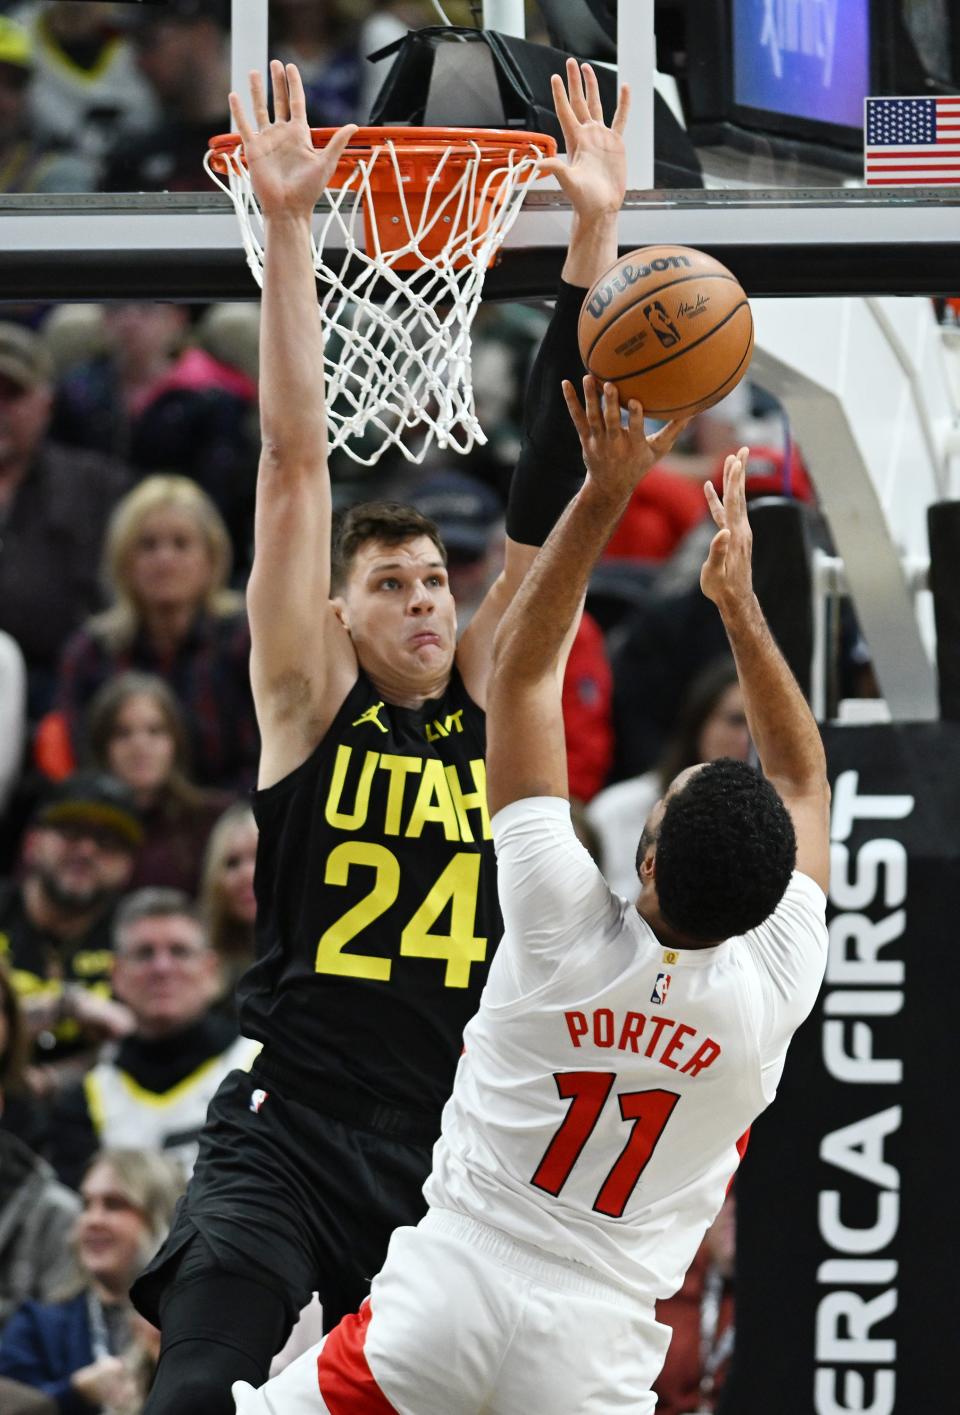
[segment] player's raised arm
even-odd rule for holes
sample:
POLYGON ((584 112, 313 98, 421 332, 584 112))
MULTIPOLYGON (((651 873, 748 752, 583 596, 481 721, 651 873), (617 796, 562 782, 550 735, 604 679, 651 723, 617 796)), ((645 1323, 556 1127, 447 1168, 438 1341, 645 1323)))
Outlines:
POLYGON ((260 351, 260 406, 262 445, 257 487, 254 562, 247 590, 252 638, 251 670, 256 709, 263 739, 259 784, 269 784, 300 763, 324 728, 357 673, 352 647, 329 605, 331 517, 323 361, 323 336, 317 304, 310 238, 310 217, 355 126, 342 127, 322 152, 313 148, 307 123, 303 87, 295 66, 271 63, 274 116, 271 121, 261 74, 250 74, 252 121, 235 93, 230 94, 230 105, 266 224, 260 351))
POLYGON ((706 500, 718 529, 701 573, 701 589, 719 610, 734 654, 749 727, 765 775, 776 788, 792 816, 797 839, 797 867, 826 890, 829 876, 829 790, 824 752, 817 724, 770 631, 752 587, 752 537, 747 514, 745 483, 748 449, 743 448, 725 461, 722 500, 710 482, 705 485, 706 500))
POLYGON ((567 87, 556 74, 552 81, 556 110, 564 133, 567 157, 545 160, 541 169, 555 174, 574 208, 570 240, 554 311, 533 366, 525 395, 521 449, 510 487, 506 522, 507 538, 504 570, 462 637, 457 660, 470 694, 481 706, 485 704, 493 638, 503 612, 544 540, 584 478, 582 454, 575 428, 568 419, 562 391, 563 379, 579 380, 583 370, 577 339, 578 316, 587 290, 617 259, 617 219, 626 188, 626 153, 622 135, 629 106, 629 91, 622 88, 617 110, 609 128, 604 122, 596 76, 591 66, 567 62, 567 87))
POLYGON ((625 426, 615 386, 605 385, 602 405, 598 381, 589 376, 584 379, 585 409, 581 406, 571 383, 563 384, 567 405, 581 444, 587 472, 584 484, 547 539, 504 615, 496 639, 488 708, 487 781, 491 813, 524 796, 567 796, 566 754, 561 703, 562 651, 585 594, 591 572, 625 508, 635 486, 656 461, 668 452, 685 423, 674 421, 649 438, 644 435, 642 408, 632 401, 625 426))

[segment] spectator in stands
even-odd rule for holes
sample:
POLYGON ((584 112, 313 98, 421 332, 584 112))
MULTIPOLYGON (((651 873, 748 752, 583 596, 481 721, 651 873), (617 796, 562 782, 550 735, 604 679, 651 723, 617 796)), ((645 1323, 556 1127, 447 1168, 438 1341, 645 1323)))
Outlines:
POLYGON ((133 794, 144 829, 144 838, 127 888, 132 890, 147 886, 163 886, 181 890, 194 897, 198 892, 204 851, 213 825, 231 802, 228 793, 195 787, 189 776, 187 732, 182 711, 167 682, 153 675, 126 671, 106 681, 90 704, 87 721, 87 748, 93 764, 126 784, 133 794))
POLYGON ((706 512, 702 485, 682 473, 656 466, 642 479, 633 493, 622 518, 604 553, 604 561, 626 559, 656 564, 667 560, 690 530, 705 518, 706 512))
POLYGON ((99 1148, 129 1147, 162 1151, 178 1161, 188 1178, 196 1159, 197 1141, 212 1096, 231 1069, 248 1068, 260 1046, 238 1036, 236 1024, 209 1011, 219 988, 218 958, 210 946, 196 908, 185 894, 171 889, 145 889, 129 895, 119 907, 115 921, 114 992, 128 1005, 136 1020, 135 1032, 122 1041, 115 1054, 98 1062, 86 1076, 60 1094, 53 1113, 49 1154, 62 1181, 75 1187, 91 1155, 99 1148))
POLYGON ((234 1013, 234 994, 236 983, 254 959, 257 904, 254 887, 258 832, 253 812, 246 802, 237 802, 225 811, 211 833, 204 861, 200 906, 210 943, 219 960, 222 981, 219 1007, 229 1015, 234 1013))
POLYGON ((68 192, 93 190, 96 174, 95 166, 78 155, 57 151, 32 132, 28 110, 28 95, 34 68, 33 44, 27 28, 0 14, 0 190, 4 193, 68 192))
POLYGON ((36 1090, 50 1089, 64 1078, 64 1070, 51 1064, 76 1056, 91 1042, 124 1035, 133 1025, 127 1009, 109 999, 112 964, 111 912, 118 897, 128 883, 142 830, 129 790, 111 777, 79 772, 53 788, 38 809, 26 842, 24 880, 0 885, 0 954, 10 966, 35 1045, 31 1082, 36 1090))
MULTIPOLYGON (((68 1236, 80 1207, 74 1194, 57 1181, 51 1166, 35 1154, 8 1123, 8 1108, 23 1094, 27 1039, 16 993, 7 970, 0 965, 0 1332, 14 1309, 27 1300, 49 1301, 69 1274, 68 1236)), ((7 1410, 1 1399, 0 1409, 7 1410)))
POLYGON ((735 1202, 732 1193, 709 1229, 679 1291, 670 1298, 657 1303, 657 1319, 674 1332, 664 1365, 654 1387, 657 1394, 657 1415, 711 1415, 717 1408, 734 1345, 735 1202))
POLYGON ((128 1300, 129 1287, 164 1237, 183 1183, 174 1165, 163 1156, 132 1150, 108 1150, 97 1155, 85 1173, 81 1187, 82 1211, 75 1225, 73 1241, 76 1273, 70 1296, 56 1303, 27 1302, 9 1319, 0 1348, 0 1374, 44 1392, 53 1399, 61 1415, 79 1415, 80 1411, 108 1409, 118 1415, 138 1411, 144 1399, 155 1349, 152 1329, 145 1330, 128 1300))
POLYGON ((613 756, 613 734, 612 713, 613 679, 601 629, 589 613, 583 612, 570 652, 563 682, 562 706, 566 738, 569 789, 571 796, 584 803, 591 801, 606 782, 613 756))
POLYGON ((62 657, 58 702, 66 716, 75 753, 81 753, 85 710, 99 688, 114 674, 130 669, 157 674, 171 686, 185 712, 195 779, 201 784, 229 789, 251 785, 255 775, 257 736, 248 676, 249 633, 241 595, 227 589, 231 560, 229 537, 215 505, 193 481, 182 476, 160 475, 147 478, 123 499, 111 517, 105 544, 104 573, 114 602, 71 638, 62 657))
POLYGON ((335 4, 318 5, 315 0, 272 0, 270 48, 272 56, 297 65, 304 83, 308 121, 314 126, 339 126, 358 119, 362 62, 356 47, 356 37, 335 4))
POLYGON ((155 119, 155 104, 150 90, 137 71, 130 43, 116 25, 115 7, 99 3, 77 4, 67 0, 23 6, 16 12, 30 32, 34 58, 34 79, 30 92, 30 123, 38 140, 77 153, 93 166, 91 176, 95 176, 106 149, 122 135, 146 129, 155 119))
POLYGON ((103 318, 107 350, 69 370, 58 386, 50 432, 60 443, 122 456, 138 474, 175 469, 197 481, 212 498, 226 521, 240 569, 248 569, 259 432, 253 410, 257 385, 249 374, 187 340, 189 321, 186 307, 157 302, 120 304, 108 307, 103 318))
POLYGON ((17 784, 22 767, 26 735, 27 685, 25 660, 17 642, 8 634, 0 629, 0 819, 17 784))
POLYGON ((640 776, 616 783, 600 793, 587 807, 586 817, 599 836, 604 874, 612 890, 632 901, 639 890, 633 822, 645 819, 656 802, 679 773, 696 764, 726 757, 746 761, 751 747, 742 697, 734 664, 728 657, 714 661, 693 680, 681 705, 674 732, 656 767, 640 776))
POLYGON ((35 721, 50 707, 59 652, 69 635, 102 601, 97 575, 104 530, 111 508, 130 483, 124 466, 95 453, 64 450, 47 440, 52 394, 50 360, 41 338, 28 329, 0 322, 0 627, 17 641, 27 662, 30 721, 35 721))
POLYGON ((225 0, 167 0, 163 7, 143 6, 136 15, 132 32, 138 66, 155 98, 161 115, 148 132, 118 143, 109 156, 103 181, 104 191, 196 191, 210 188, 202 162, 210 135, 230 131, 231 121, 224 99, 230 87, 228 9, 225 0))
POLYGON ((358 47, 363 66, 357 121, 366 122, 373 102, 390 68, 390 57, 372 63, 368 57, 403 37, 409 29, 434 23, 433 17, 418 0, 374 0, 372 11, 363 22, 360 29, 358 47))

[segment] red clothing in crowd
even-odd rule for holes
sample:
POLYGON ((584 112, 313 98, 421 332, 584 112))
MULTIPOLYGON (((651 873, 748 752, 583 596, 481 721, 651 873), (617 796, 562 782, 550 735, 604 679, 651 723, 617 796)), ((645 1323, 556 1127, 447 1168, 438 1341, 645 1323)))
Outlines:
POLYGON ((594 619, 585 612, 570 652, 564 681, 562 703, 566 737, 570 795, 587 802, 604 786, 612 761, 613 749, 612 699, 613 681, 602 632, 594 619))
POLYGON ((654 467, 638 484, 622 518, 607 547, 604 559, 631 559, 659 562, 667 559, 686 535, 707 513, 702 487, 695 481, 681 474, 654 467))

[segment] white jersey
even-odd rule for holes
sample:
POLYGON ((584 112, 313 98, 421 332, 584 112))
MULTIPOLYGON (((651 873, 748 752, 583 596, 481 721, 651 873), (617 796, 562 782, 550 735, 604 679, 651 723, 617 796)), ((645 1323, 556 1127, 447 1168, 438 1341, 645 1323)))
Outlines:
POLYGON ((492 820, 505 929, 477 1015, 466 1028, 464 1051, 424 1192, 432 1207, 457 1211, 567 1261, 585 1265, 622 1287, 654 1301, 677 1290, 739 1162, 738 1141, 776 1093, 790 1037, 813 1006, 826 964, 825 895, 810 878, 795 872, 778 909, 759 928, 713 947, 679 951, 665 948, 630 903, 613 894, 573 832, 566 800, 540 796, 511 803, 492 820))
POLYGON ((261 1048, 258 1042, 239 1036, 220 1053, 207 1059, 193 1072, 162 1093, 146 1090, 134 1078, 110 1061, 101 1061, 87 1073, 83 1082, 90 1118, 102 1146, 109 1148, 131 1148, 161 1151, 180 1162, 186 1178, 190 1177, 197 1158, 200 1132, 205 1122, 209 1104, 224 1079, 233 1070, 249 1070, 261 1048))

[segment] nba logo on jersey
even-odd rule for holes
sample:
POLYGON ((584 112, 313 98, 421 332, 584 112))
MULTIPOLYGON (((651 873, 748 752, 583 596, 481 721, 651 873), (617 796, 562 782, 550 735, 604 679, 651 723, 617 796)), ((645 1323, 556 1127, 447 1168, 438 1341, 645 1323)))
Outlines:
POLYGON ((662 972, 658 974, 650 999, 651 1003, 662 1005, 665 1001, 670 986, 671 976, 669 973, 662 972))
POLYGON ((269 1094, 267 1091, 258 1088, 254 1090, 251 1095, 249 1107, 250 1111, 256 1114, 258 1113, 267 1099, 269 1094))

